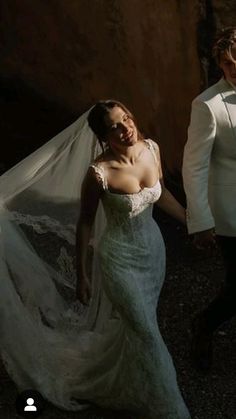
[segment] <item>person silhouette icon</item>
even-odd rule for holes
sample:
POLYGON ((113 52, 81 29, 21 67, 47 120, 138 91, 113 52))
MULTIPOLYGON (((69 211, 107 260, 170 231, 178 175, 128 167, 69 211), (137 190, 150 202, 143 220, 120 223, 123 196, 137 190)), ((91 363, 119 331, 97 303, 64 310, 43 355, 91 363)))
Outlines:
POLYGON ((26 405, 24 409, 25 413, 27 411, 37 411, 36 405, 35 407, 34 404, 34 399, 32 398, 28 398, 26 402, 27 403, 27 407, 26 405))
POLYGON ((35 418, 41 415, 41 414, 44 409, 45 402, 41 394, 37 391, 33 389, 28 389, 18 394, 18 395, 15 402, 17 414, 25 418, 30 419, 28 418, 33 417, 35 418))

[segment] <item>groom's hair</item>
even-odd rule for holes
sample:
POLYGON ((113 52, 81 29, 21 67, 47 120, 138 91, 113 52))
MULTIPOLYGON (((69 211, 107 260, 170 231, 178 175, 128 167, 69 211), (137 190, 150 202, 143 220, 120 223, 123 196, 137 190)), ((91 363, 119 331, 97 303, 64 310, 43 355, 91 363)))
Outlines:
POLYGON ((221 57, 223 53, 226 53, 230 59, 234 62, 235 62, 235 60, 232 56, 232 47, 236 42, 236 27, 228 27, 221 29, 217 34, 215 40, 212 51, 212 54, 216 61, 218 65, 219 65, 221 57))
POLYGON ((133 115, 124 104, 116 100, 102 100, 97 102, 91 110, 88 116, 88 123, 90 127, 97 137, 103 150, 103 144, 107 142, 106 137, 108 133, 108 127, 105 121, 105 116, 108 115, 111 110, 116 106, 121 108, 134 122, 137 127, 136 121, 133 115))

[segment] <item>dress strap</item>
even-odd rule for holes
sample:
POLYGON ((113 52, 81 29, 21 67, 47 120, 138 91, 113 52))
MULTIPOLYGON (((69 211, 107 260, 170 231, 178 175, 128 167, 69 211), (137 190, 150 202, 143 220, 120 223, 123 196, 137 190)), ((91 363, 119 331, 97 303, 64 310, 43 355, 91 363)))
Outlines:
POLYGON ((105 175, 105 171, 103 167, 100 165, 94 164, 90 164, 90 166, 88 166, 93 168, 95 172, 98 176, 101 181, 102 186, 104 190, 106 190, 108 189, 107 180, 105 175))
POLYGON ((156 152, 158 150, 158 146, 157 145, 153 140, 149 139, 144 139, 144 140, 147 144, 149 149, 153 155, 155 162, 158 163, 156 152))

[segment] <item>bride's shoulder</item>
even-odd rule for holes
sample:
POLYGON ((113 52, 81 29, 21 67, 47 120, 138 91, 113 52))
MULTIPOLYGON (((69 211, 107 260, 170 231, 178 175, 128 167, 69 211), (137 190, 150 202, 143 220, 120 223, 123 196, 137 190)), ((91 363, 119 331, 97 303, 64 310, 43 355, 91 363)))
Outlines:
POLYGON ((159 151, 159 147, 158 142, 153 140, 149 138, 143 140, 151 147, 155 149, 153 150, 159 151))
POLYGON ((106 180, 106 173, 108 158, 106 154, 107 153, 102 153, 96 157, 91 163, 89 166, 88 175, 92 178, 103 187, 103 190, 105 188, 106 180))
POLYGON ((104 161, 104 153, 99 154, 95 159, 94 158, 93 164, 98 165, 103 163, 104 161))
POLYGON ((157 160, 160 160, 160 150, 159 146, 157 142, 153 140, 148 138, 149 139, 144 139, 144 140, 148 145, 149 148, 152 153, 156 155, 157 160))
POLYGON ((98 155, 91 164, 91 165, 105 169, 111 160, 111 157, 107 151, 105 151, 105 152, 98 155))

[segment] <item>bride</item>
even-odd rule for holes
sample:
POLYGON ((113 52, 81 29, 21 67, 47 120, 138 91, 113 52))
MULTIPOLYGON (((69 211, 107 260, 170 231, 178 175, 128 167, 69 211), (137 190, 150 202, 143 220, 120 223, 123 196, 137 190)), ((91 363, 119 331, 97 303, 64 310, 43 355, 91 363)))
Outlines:
POLYGON ((84 409, 92 403, 116 410, 129 410, 137 417, 156 419, 190 419, 189 414, 178 388, 174 366, 159 331, 156 319, 156 308, 165 273, 165 249, 160 231, 151 214, 154 203, 185 224, 185 211, 163 185, 159 148, 154 141, 143 138, 130 111, 120 102, 111 100, 98 103, 69 127, 38 150, 0 177, 1 267, 0 311, 1 315, 0 338, 1 357, 8 372, 21 391, 29 388, 37 390, 46 398, 59 407, 70 410, 84 409), (73 301, 75 288, 78 299, 73 301), (74 245, 76 238, 76 253, 74 245))

